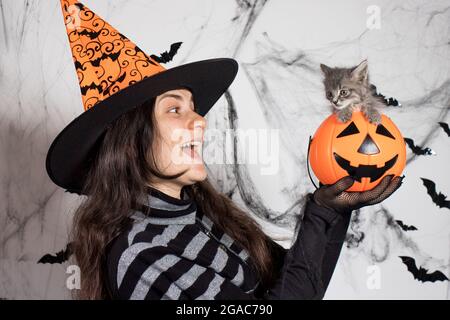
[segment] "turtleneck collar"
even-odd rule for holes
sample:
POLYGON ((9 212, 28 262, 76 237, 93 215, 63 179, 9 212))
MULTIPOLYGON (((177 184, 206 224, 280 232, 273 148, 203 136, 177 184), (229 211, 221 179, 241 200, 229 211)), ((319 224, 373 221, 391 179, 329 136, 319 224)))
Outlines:
POLYGON ((147 187, 147 191, 148 195, 147 199, 147 203, 143 205, 141 209, 133 216, 139 216, 143 218, 148 219, 150 223, 163 225, 172 224, 191 224, 195 223, 196 213, 197 209, 195 201, 188 195, 183 187, 180 195, 181 199, 176 198, 165 193, 153 187, 147 187))
POLYGON ((192 200, 187 193, 183 187, 181 190, 180 199, 176 198, 165 193, 153 187, 148 186, 147 191, 149 195, 149 202, 154 201, 154 205, 150 203, 151 207, 157 208, 157 203, 162 202, 167 206, 176 210, 183 206, 191 204, 192 200))

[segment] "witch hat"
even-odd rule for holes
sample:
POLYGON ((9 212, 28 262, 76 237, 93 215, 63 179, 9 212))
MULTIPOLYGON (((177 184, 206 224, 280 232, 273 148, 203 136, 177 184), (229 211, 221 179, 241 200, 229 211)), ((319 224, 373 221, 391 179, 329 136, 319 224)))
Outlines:
POLYGON ((193 96, 196 112, 204 116, 226 90, 234 79, 238 69, 237 62, 232 59, 224 58, 199 61, 167 69, 150 56, 146 54, 127 38, 85 6, 76 0, 60 0, 75 67, 78 77, 85 111, 62 130, 52 143, 47 154, 46 167, 49 176, 54 183, 70 192, 81 194, 86 176, 107 127, 110 123, 129 110, 166 91, 183 88, 190 90, 193 96))

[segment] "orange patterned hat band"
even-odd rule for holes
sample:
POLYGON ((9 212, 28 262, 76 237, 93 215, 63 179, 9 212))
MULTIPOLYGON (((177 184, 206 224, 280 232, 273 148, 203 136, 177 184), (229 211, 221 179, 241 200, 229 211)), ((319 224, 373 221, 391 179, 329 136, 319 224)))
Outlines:
POLYGON ((136 45, 84 5, 75 0, 60 0, 69 41, 81 91, 84 108, 86 110, 121 90, 148 77, 166 70, 160 64, 140 50, 136 45))

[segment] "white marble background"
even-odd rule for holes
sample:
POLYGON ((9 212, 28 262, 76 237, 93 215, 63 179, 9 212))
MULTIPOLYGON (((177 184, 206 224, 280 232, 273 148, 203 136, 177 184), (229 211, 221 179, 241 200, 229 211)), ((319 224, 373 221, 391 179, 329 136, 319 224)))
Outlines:
MULTIPOLYGON (((349 0, 342 1, 254 0, 178 0, 84 0, 84 4, 104 18, 148 53, 159 53, 168 49, 171 43, 182 41, 183 45, 169 67, 196 60, 217 57, 234 57, 240 64, 240 71, 228 94, 228 99, 222 98, 208 116, 209 128, 267 128, 279 130, 280 143, 279 172, 275 175, 262 175, 259 165, 210 165, 210 174, 220 188, 255 216, 269 233, 288 246, 292 231, 292 212, 299 210, 298 202, 305 193, 313 190, 305 169, 307 139, 329 112, 323 93, 319 64, 350 66, 367 57, 372 81, 384 95, 396 97, 402 104, 401 108, 389 108, 385 113, 393 119, 405 136, 414 139, 416 144, 432 148, 437 154, 433 156, 413 156, 409 148, 405 182, 400 190, 382 204, 355 213, 339 262, 326 295, 326 299, 450 299, 449 281, 423 282, 415 280, 398 256, 413 256, 419 265, 432 271, 439 270, 450 278, 450 210, 434 206, 419 177, 432 179, 440 192, 450 195, 449 138, 436 122, 449 122, 450 88, 450 4, 446 1, 371 1, 349 0), (371 15, 367 10, 372 5, 380 9, 380 28, 368 28, 367 21, 371 15), (368 266, 374 266, 380 276, 380 285, 377 289, 367 285, 373 271, 368 266), (393 220, 416 226, 417 231, 402 231, 393 220), (229 118, 230 111, 236 112, 236 118, 229 118)), ((73 211, 80 199, 55 186, 45 173, 45 158, 49 145, 58 132, 82 111, 81 99, 58 0, 0 0, 0 299, 67 299, 71 295, 66 287, 66 265, 36 263, 44 254, 57 252, 65 247, 73 211)), ((230 152, 242 153, 241 146, 228 146, 230 152)))

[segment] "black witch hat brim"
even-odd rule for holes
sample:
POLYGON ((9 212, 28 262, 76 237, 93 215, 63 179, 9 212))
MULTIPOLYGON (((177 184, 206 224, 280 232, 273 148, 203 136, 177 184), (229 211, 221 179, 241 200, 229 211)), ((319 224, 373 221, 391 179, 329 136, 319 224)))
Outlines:
POLYGON ((54 183, 70 192, 82 194, 84 182, 99 146, 102 141, 102 137, 108 125, 126 112, 167 91, 176 89, 185 88, 192 92, 197 113, 204 116, 228 88, 236 76, 239 67, 235 60, 226 58, 219 58, 194 62, 169 69, 144 79, 116 93, 84 112, 63 129, 54 140, 49 149, 46 160, 46 168, 49 176, 54 183))

